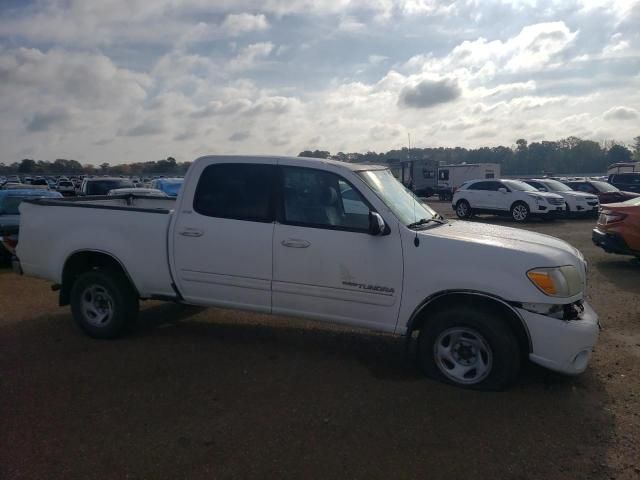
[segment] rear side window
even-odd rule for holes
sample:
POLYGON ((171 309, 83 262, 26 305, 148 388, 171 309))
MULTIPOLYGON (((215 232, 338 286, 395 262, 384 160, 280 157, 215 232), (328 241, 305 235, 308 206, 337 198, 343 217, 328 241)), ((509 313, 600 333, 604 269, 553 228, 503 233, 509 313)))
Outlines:
POLYGON ((485 181, 487 182, 478 182, 473 184, 468 187, 468 190, 476 190, 491 191, 495 191, 499 188, 500 184, 497 182, 485 181))
POLYGON ((194 210, 200 214, 212 217, 261 222, 272 222, 274 218, 274 191, 275 167, 271 165, 255 164, 217 164, 206 167, 202 173, 197 185, 193 205, 194 210))

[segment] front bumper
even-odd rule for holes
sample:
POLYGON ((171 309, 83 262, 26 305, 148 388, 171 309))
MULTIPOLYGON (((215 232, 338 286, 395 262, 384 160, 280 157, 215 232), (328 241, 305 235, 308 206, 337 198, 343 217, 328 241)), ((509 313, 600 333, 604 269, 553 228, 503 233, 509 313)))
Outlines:
POLYGON ((628 246, 624 239, 620 234, 611 232, 605 232, 596 228, 592 230, 592 240, 594 244, 604 249, 606 252, 627 255, 637 255, 638 253, 631 250, 628 246))
POLYGON ((600 329, 597 315, 587 302, 583 303, 584 310, 579 320, 563 320, 535 313, 520 308, 516 309, 526 324, 531 340, 532 350, 529 356, 531 361, 546 368, 565 374, 574 375, 581 373, 586 369, 593 349, 597 341, 600 329))

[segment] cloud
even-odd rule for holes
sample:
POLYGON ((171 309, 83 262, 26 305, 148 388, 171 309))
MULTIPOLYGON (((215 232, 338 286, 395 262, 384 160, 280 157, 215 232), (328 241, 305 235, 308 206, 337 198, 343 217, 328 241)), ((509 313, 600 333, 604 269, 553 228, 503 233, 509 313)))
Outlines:
POLYGON ((229 70, 236 71, 249 69, 254 67, 262 60, 268 57, 275 47, 272 42, 262 42, 249 45, 241 50, 239 54, 228 62, 227 67, 229 70))
POLYGON ((424 80, 414 86, 407 86, 403 88, 399 95, 398 104, 403 107, 420 109, 427 108, 440 104, 450 102, 458 98, 461 94, 460 88, 455 80, 447 79, 434 81, 430 80, 424 80))
POLYGON ((239 132, 235 132, 228 137, 228 140, 232 142, 239 142, 248 139, 250 136, 250 132, 246 131, 237 131, 239 132))
POLYGON ((56 108, 48 111, 35 113, 27 122, 26 125, 27 130, 31 132, 39 132, 46 131, 57 125, 65 125, 70 121, 71 117, 70 113, 65 108, 56 108))
POLYGON ((134 126, 130 128, 120 129, 117 134, 119 136, 132 136, 130 137, 153 135, 160 134, 164 132, 164 130, 161 124, 157 122, 146 122, 134 126))
POLYGON ((612 108, 608 110, 603 114, 603 118, 607 120, 634 120, 640 118, 639 112, 635 109, 622 106, 618 106, 612 108))
POLYGON ((222 29, 231 36, 237 36, 248 32, 257 31, 262 31, 267 30, 270 26, 264 14, 257 14, 241 13, 239 14, 230 14, 227 16, 222 24, 222 29))

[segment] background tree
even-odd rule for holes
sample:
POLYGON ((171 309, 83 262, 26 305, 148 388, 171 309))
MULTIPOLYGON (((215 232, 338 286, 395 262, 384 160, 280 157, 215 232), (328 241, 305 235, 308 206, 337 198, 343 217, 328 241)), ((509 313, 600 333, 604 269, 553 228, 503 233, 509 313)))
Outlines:
POLYGON ((611 163, 626 162, 631 161, 632 156, 632 152, 626 147, 622 145, 617 144, 609 148, 607 152, 607 158, 611 163))

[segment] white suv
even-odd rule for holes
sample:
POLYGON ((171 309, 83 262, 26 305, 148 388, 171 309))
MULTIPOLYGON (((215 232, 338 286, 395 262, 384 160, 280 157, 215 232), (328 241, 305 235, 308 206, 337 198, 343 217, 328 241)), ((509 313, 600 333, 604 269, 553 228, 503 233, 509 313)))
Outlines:
POLYGON ((547 218, 558 216, 564 212, 565 200, 558 194, 539 191, 535 188, 521 181, 501 179, 503 180, 475 180, 466 182, 455 192, 452 202, 452 206, 459 218, 466 219, 477 213, 485 213, 503 215, 509 215, 517 222, 525 222, 532 216, 539 216, 547 218))
POLYGON ((597 215, 599 208, 599 201, 596 195, 583 192, 575 191, 568 186, 556 180, 550 179, 528 179, 523 181, 542 192, 550 192, 555 193, 563 197, 565 201, 565 208, 567 215, 597 215))

